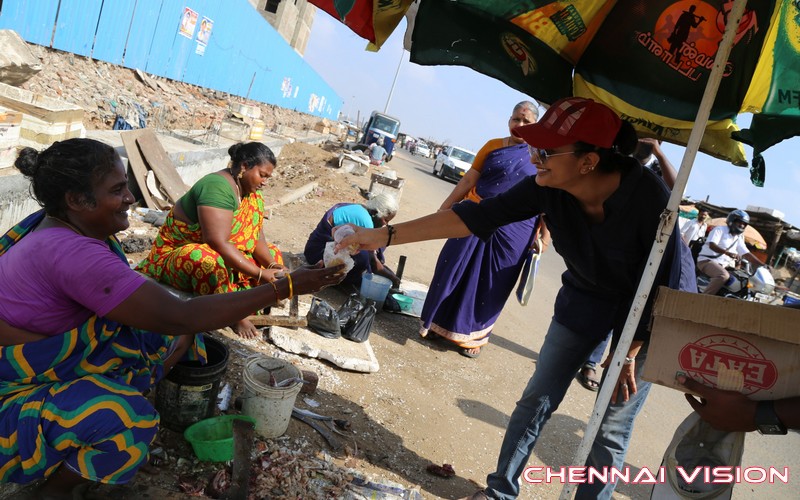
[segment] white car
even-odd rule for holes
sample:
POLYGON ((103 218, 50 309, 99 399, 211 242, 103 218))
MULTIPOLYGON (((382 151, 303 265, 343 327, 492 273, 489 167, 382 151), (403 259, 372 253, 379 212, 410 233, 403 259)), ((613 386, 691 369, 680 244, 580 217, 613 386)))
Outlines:
POLYGON ((458 182, 471 167, 475 157, 475 153, 460 147, 450 146, 446 146, 437 157, 433 166, 433 174, 442 178, 446 178, 458 182))
POLYGON ((430 148, 427 144, 423 143, 417 143, 412 154, 422 156, 426 158, 430 158, 431 154, 430 148))

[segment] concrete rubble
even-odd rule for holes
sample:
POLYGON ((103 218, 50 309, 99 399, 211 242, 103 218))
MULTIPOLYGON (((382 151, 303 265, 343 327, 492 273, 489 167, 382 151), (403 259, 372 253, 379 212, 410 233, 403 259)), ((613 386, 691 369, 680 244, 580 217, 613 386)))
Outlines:
POLYGON ((41 71, 42 67, 38 58, 34 56, 27 43, 13 30, 0 30, 0 45, 3 49, 0 53, 0 82, 14 86, 19 86, 41 71))

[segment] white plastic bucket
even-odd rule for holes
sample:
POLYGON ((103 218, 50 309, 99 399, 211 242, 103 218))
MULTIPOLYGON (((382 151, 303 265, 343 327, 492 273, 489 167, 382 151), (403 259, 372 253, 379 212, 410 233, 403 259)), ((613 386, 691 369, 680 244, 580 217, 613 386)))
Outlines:
POLYGON ((375 301, 377 310, 380 311, 391 287, 392 282, 387 278, 370 273, 363 274, 360 289, 360 293, 361 297, 375 301))
POLYGON ((244 393, 242 410, 244 414, 252 417, 256 420, 255 429, 260 435, 266 438, 274 438, 283 435, 287 430, 297 395, 302 387, 302 383, 296 382, 284 387, 275 387, 270 385, 270 374, 276 383, 295 377, 302 379, 302 373, 297 367, 283 360, 265 356, 259 356, 248 359, 243 369, 244 393))

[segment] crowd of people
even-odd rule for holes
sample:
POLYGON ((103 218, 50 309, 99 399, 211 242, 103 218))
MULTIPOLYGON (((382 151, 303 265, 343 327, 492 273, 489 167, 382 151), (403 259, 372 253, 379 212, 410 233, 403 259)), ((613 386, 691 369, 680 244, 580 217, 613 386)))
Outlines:
MULTIPOLYGON (((487 141, 468 172, 432 215, 392 225, 399 209, 396 199, 384 194, 360 203, 339 203, 329 208, 309 235, 303 254, 310 265, 290 271, 264 233, 262 193, 278 162, 268 146, 254 142, 231 145, 229 165, 198 180, 170 211, 147 257, 132 270, 114 234, 128 227, 128 211, 135 202, 122 161, 112 147, 91 139, 61 141, 40 152, 26 147, 14 164, 30 182, 31 192, 42 208, 0 237, 0 436, 7 445, 0 457, 0 481, 22 483, 45 479, 37 491, 42 498, 70 498, 73 487, 89 482, 126 483, 145 462, 158 427, 158 415, 146 395, 179 360, 205 360, 201 331, 229 326, 242 338, 253 338, 257 331, 246 318, 281 301, 342 283, 358 287, 365 272, 383 275, 399 288, 399 279, 385 263, 384 251, 390 246, 446 237, 421 314, 420 335, 452 342, 465 357, 476 358, 484 348, 530 252, 544 252, 549 242, 567 264, 537 366, 511 414, 494 469, 486 478, 487 487, 469 498, 509 499, 519 496, 521 475, 548 420, 558 408, 576 374, 581 374, 608 340, 616 348, 668 198, 675 171, 654 140, 639 140, 632 126, 603 104, 582 97, 558 100, 540 118, 537 104, 525 100, 512 108, 507 136, 487 141), (356 247, 353 269, 322 266, 323 252, 333 243, 335 252, 356 247), (334 241, 333 232, 349 224, 353 234, 334 241), (165 286, 191 293, 191 300, 178 299, 165 286)), ((648 352, 651 294, 617 380, 595 380, 614 387, 586 466, 623 468, 635 419, 649 394, 650 384, 640 377, 648 352)), ((758 405, 739 394, 707 388, 684 378, 686 388, 704 399, 686 396, 691 407, 720 429, 750 431, 760 427, 763 418, 797 429, 798 397, 758 405)), ((748 223, 745 212, 733 211, 727 225, 710 231, 697 266, 721 280, 722 258, 755 259, 739 237, 748 223)), ((702 226, 691 233, 674 231, 653 285, 696 292, 695 266, 687 244, 703 231, 702 226)), ((610 498, 616 484, 596 482, 579 486, 576 498, 610 498)), ((383 160, 379 144, 369 150, 374 160, 383 160)))

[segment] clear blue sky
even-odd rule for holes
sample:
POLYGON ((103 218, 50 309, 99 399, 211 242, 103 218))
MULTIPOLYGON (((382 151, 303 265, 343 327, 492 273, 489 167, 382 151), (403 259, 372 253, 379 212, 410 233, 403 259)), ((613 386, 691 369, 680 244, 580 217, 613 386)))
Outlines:
MULTIPOLYGON (((306 61, 328 82, 344 101, 342 113, 354 119, 359 111, 362 119, 373 110, 383 111, 401 58, 401 67, 387 113, 401 119, 401 131, 416 137, 428 138, 477 150, 489 139, 507 134, 507 121, 514 104, 529 97, 495 80, 464 67, 448 66, 421 66, 409 62, 409 53, 401 49, 406 23, 402 22, 378 53, 365 51, 366 42, 323 11, 318 9, 305 55, 306 61)), ((800 139, 794 138, 774 146, 764 154, 767 166, 765 188, 757 188, 749 182, 749 169, 734 166, 701 153, 697 155, 684 196, 699 200, 708 197, 710 202, 718 205, 743 208, 750 205, 772 208, 785 213, 785 221, 800 227, 800 154, 791 152, 790 148, 798 149, 800 139)), ((675 166, 679 168, 685 149, 666 143, 664 150, 675 166)), ((740 116, 740 127, 749 123, 749 116, 740 116)), ((753 152, 746 147, 748 160, 753 152)))

